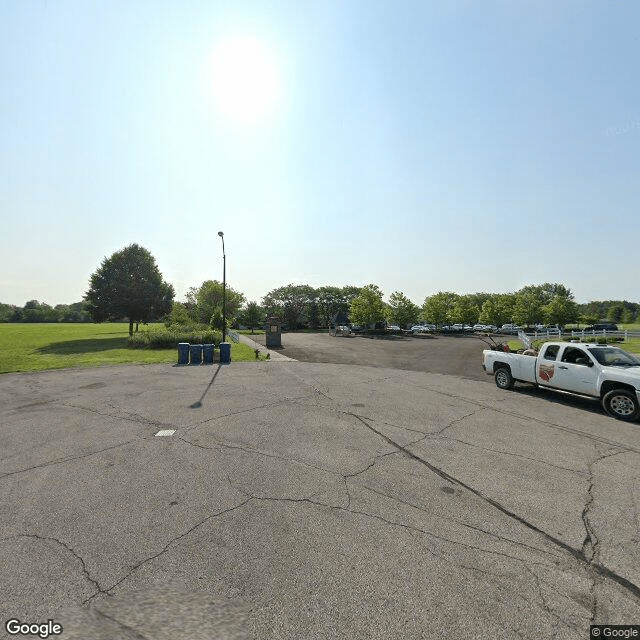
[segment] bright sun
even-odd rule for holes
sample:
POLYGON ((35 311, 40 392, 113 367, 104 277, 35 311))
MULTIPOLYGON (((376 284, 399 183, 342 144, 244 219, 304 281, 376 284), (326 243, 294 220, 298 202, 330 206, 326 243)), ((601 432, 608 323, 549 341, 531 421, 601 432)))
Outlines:
POLYGON ((272 111, 278 101, 280 86, 280 80, 277 66, 273 57, 260 41, 250 37, 238 37, 220 42, 213 53, 211 60, 211 89, 218 108, 223 114, 241 125, 251 125, 262 119, 272 111))

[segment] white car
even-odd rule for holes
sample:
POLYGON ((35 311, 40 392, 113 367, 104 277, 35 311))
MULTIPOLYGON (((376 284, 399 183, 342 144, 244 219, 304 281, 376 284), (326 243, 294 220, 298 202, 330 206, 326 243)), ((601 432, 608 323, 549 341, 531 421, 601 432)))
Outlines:
POLYGON ((429 332, 429 328, 427 326, 421 325, 415 325, 411 327, 411 331, 415 334, 418 333, 425 333, 429 332))
POLYGON ((387 330, 390 331, 401 331, 400 327, 396 325, 387 325, 387 330))

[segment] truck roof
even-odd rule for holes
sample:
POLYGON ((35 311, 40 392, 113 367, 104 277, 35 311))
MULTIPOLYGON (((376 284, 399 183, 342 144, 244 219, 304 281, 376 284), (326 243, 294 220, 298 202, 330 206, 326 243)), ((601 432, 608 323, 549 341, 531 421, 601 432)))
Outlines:
POLYGON ((579 347, 587 349, 598 348, 610 348, 618 346, 616 345, 609 345, 594 343, 573 342, 559 341, 554 342, 546 342, 542 345, 543 347, 549 345, 568 346, 579 347))

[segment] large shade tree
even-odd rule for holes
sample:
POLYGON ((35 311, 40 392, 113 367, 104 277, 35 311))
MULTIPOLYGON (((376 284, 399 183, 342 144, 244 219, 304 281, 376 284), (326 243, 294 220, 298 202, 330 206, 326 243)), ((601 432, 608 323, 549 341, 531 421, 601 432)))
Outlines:
POLYGON ((439 326, 451 323, 453 318, 454 307, 460 296, 453 292, 445 292, 439 292, 425 299, 422 309, 422 317, 428 322, 439 326))
POLYGON ((402 328, 405 328, 417 322, 420 315, 420 308, 415 304, 405 295, 401 292, 393 292, 390 297, 389 304, 387 308, 387 317, 390 322, 402 328))
POLYGON ((386 307, 382 299, 383 295, 378 286, 374 284, 370 284, 360 289, 360 293, 352 299, 350 306, 349 318, 352 323, 365 326, 384 321, 385 317, 386 307))
POLYGON ((316 290, 309 285, 303 284, 304 285, 289 284, 273 290, 266 294, 262 300, 262 305, 265 309, 268 315, 274 315, 280 317, 283 321, 287 323, 289 330, 297 330, 303 323, 308 321, 308 316, 309 306, 317 297, 316 290))
POLYGON ((171 311, 173 298, 175 294, 173 286, 164 281, 154 258, 148 250, 136 244, 132 244, 104 259, 100 267, 91 276, 89 289, 85 295, 88 311, 95 322, 124 319, 129 319, 129 334, 133 335, 133 324, 163 317, 171 311))
POLYGON ((235 290, 226 283, 224 287, 222 282, 215 280, 206 280, 198 287, 193 287, 188 290, 186 298, 187 302, 185 306, 190 310, 194 320, 205 324, 209 324, 218 329, 222 329, 223 313, 223 301, 226 295, 226 312, 227 326, 231 325, 245 302, 245 295, 235 290), (226 286, 226 294, 224 290, 226 286))

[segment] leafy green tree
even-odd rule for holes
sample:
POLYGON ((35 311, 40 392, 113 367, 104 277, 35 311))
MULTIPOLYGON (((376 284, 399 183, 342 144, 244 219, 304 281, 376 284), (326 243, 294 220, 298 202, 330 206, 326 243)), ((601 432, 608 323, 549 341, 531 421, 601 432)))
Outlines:
POLYGON ((409 325, 415 324, 418 321, 420 313, 420 308, 401 292, 393 292, 390 297, 389 304, 387 308, 387 318, 391 324, 395 324, 402 328, 406 328, 409 325))
POLYGON ((316 295, 315 289, 308 285, 300 285, 290 284, 270 291, 262 300, 262 305, 266 310, 268 315, 276 315, 286 322, 290 330, 297 330, 303 323, 308 321, 308 306, 314 299, 316 295))
POLYGON ((255 302, 251 300, 241 312, 240 319, 242 323, 250 328, 253 334, 254 328, 264 324, 265 316, 264 310, 255 302))
POLYGON ((352 299, 350 306, 349 315, 350 321, 354 324, 365 326, 385 321, 385 304, 382 299, 383 295, 378 286, 373 283, 362 288, 357 296, 352 299))
POLYGON ((148 250, 136 244, 132 244, 104 259, 100 267, 90 278, 90 287, 85 296, 89 313, 95 322, 127 318, 129 322, 129 334, 133 335, 133 324, 163 317, 171 311, 174 294, 173 286, 164 281, 154 258, 148 250))
POLYGON ((172 305, 172 309, 165 323, 167 326, 176 325, 189 325, 192 319, 184 303, 174 301, 172 305))
POLYGON ((477 305, 475 296, 471 295, 463 295, 455 302, 452 314, 455 322, 463 324, 472 325, 478 322, 480 311, 477 305))
POLYGON ((497 320, 494 324, 498 326, 511 322, 513 318, 513 312, 515 304, 515 294, 509 293, 504 294, 499 294, 495 296, 494 301, 496 306, 497 320))
POLYGON ((578 306, 573 300, 567 297, 559 295, 554 295, 550 302, 543 307, 544 320, 548 324, 564 325, 568 323, 574 322, 579 318, 578 306))
POLYGON ((600 318, 599 314, 585 314, 580 316, 580 320, 586 325, 592 325, 598 323, 600 318))
POLYGON ((543 315, 544 300, 539 291, 534 290, 534 288, 530 287, 527 290, 521 291, 516 294, 512 317, 516 324, 526 326, 531 326, 541 322, 543 315))
MULTIPOLYGON (((187 300, 195 301, 195 313, 197 321, 206 324, 210 324, 213 328, 222 329, 224 290, 223 283, 216 280, 206 280, 194 292, 191 288, 187 294, 187 300)), ((245 302, 245 297, 242 293, 235 290, 226 283, 226 310, 227 326, 231 325, 245 302)))
POLYGON ((327 327, 331 324, 332 318, 341 310, 346 312, 348 307, 345 301, 341 288, 332 286, 324 286, 316 289, 317 297, 317 305, 319 320, 322 326, 327 327))
POLYGON ((312 300, 308 305, 307 313, 308 319, 309 327, 313 329, 318 329, 320 325, 319 313, 318 304, 316 300, 312 300))
POLYGON ((17 308, 15 305, 11 305, 2 303, 0 303, 0 322, 6 323, 12 321, 10 320, 14 313, 17 308))
POLYGON ((453 321, 453 313, 456 302, 460 296, 452 292, 439 292, 427 298, 426 298, 422 308, 422 316, 426 322, 439 326, 449 324, 453 321))
POLYGON ((634 323, 635 318, 634 313, 630 310, 632 309, 625 308, 625 309, 621 317, 621 322, 624 324, 630 324, 634 323))
POLYGON ((482 305, 481 310, 479 317, 479 322, 486 325, 490 325, 492 324, 497 325, 496 319, 497 317, 496 305, 494 301, 490 298, 485 301, 482 305))
POLYGON ((614 304, 610 306, 607 312, 607 319, 612 322, 620 322, 625 309, 623 303, 619 302, 614 304))

